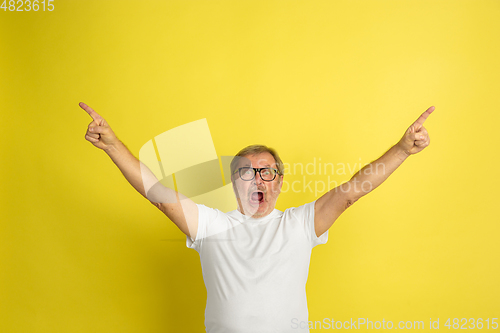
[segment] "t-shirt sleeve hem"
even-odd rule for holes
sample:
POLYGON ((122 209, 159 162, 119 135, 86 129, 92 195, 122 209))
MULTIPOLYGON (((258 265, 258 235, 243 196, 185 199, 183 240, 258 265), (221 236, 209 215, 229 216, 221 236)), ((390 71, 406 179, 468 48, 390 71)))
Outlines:
POLYGON ((197 231, 195 239, 191 237, 186 235, 186 247, 193 249, 197 251, 199 250, 199 246, 200 240, 204 237, 204 233, 206 220, 206 214, 205 209, 207 209, 207 207, 203 205, 197 204, 198 210, 198 222, 197 231))
POLYGON ((314 247, 318 245, 327 243, 328 239, 328 230, 318 237, 316 234, 315 227, 314 219, 315 217, 315 201, 312 202, 308 204, 311 206, 307 208, 311 209, 310 210, 310 216, 312 216, 311 221, 309 224, 310 226, 310 232, 312 236, 312 240, 313 246, 314 247))

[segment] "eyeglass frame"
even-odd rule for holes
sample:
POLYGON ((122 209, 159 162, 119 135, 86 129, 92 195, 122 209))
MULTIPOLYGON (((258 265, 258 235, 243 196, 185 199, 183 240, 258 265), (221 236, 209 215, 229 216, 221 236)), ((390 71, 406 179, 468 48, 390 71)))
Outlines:
POLYGON ((260 168, 246 167, 240 167, 232 174, 236 174, 237 171, 240 177, 243 181, 251 181, 255 179, 257 172, 258 172, 260 177, 263 181, 270 182, 275 180, 277 175, 279 175, 280 174, 278 169, 273 168, 269 167, 260 168), (275 171, 275 173, 273 179, 267 180, 263 179, 261 173, 262 169, 263 171, 265 169, 270 169, 275 171), (242 178, 241 171, 243 169, 252 169, 254 170, 254 174, 252 178, 247 180, 242 178))

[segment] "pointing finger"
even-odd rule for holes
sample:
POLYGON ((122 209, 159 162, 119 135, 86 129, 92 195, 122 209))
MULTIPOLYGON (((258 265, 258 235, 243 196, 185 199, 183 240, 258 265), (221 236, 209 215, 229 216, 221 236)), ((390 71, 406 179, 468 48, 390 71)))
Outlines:
POLYGON ((80 101, 79 106, 87 112, 94 120, 98 119, 102 119, 102 117, 90 107, 84 103, 80 101))
POLYGON ((436 109, 434 108, 436 107, 432 106, 426 110, 415 122, 414 125, 420 127, 431 113, 436 109))

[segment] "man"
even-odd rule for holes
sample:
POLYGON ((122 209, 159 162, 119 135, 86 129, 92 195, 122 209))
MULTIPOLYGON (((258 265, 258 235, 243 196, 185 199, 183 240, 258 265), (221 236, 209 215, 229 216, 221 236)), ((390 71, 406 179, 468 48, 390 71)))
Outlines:
POLYGON ((223 333, 308 332, 307 326, 298 324, 308 322, 308 315, 305 288, 308 273, 311 251, 314 246, 326 243, 329 229, 337 218, 356 201, 377 187, 411 155, 419 152, 429 145, 429 136, 423 124, 427 117, 434 111, 434 107, 427 109, 406 131, 400 141, 378 159, 360 170, 347 182, 331 190, 315 201, 283 212, 276 210, 275 206, 282 187, 284 174, 283 164, 276 151, 265 146, 256 145, 243 148, 231 162, 231 178, 238 206, 237 210, 226 213, 197 204, 171 189, 162 186, 147 167, 137 160, 117 138, 105 120, 87 105, 79 104, 93 119, 88 128, 85 138, 108 154, 134 188, 163 212, 187 237, 187 246, 199 251, 205 285, 207 289, 207 305, 205 315, 206 332, 223 333))

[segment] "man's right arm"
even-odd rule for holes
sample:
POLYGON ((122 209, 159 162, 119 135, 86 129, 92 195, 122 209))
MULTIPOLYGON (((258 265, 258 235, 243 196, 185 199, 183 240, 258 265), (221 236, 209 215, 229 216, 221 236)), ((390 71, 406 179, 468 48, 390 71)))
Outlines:
POLYGON ((122 173, 130 184, 142 195, 165 214, 183 233, 195 240, 198 223, 198 209, 196 205, 192 200, 161 184, 147 166, 140 162, 116 136, 106 121, 90 107, 83 103, 79 103, 80 107, 83 109, 92 117, 93 121, 89 124, 85 138, 95 146, 105 151, 122 173))

